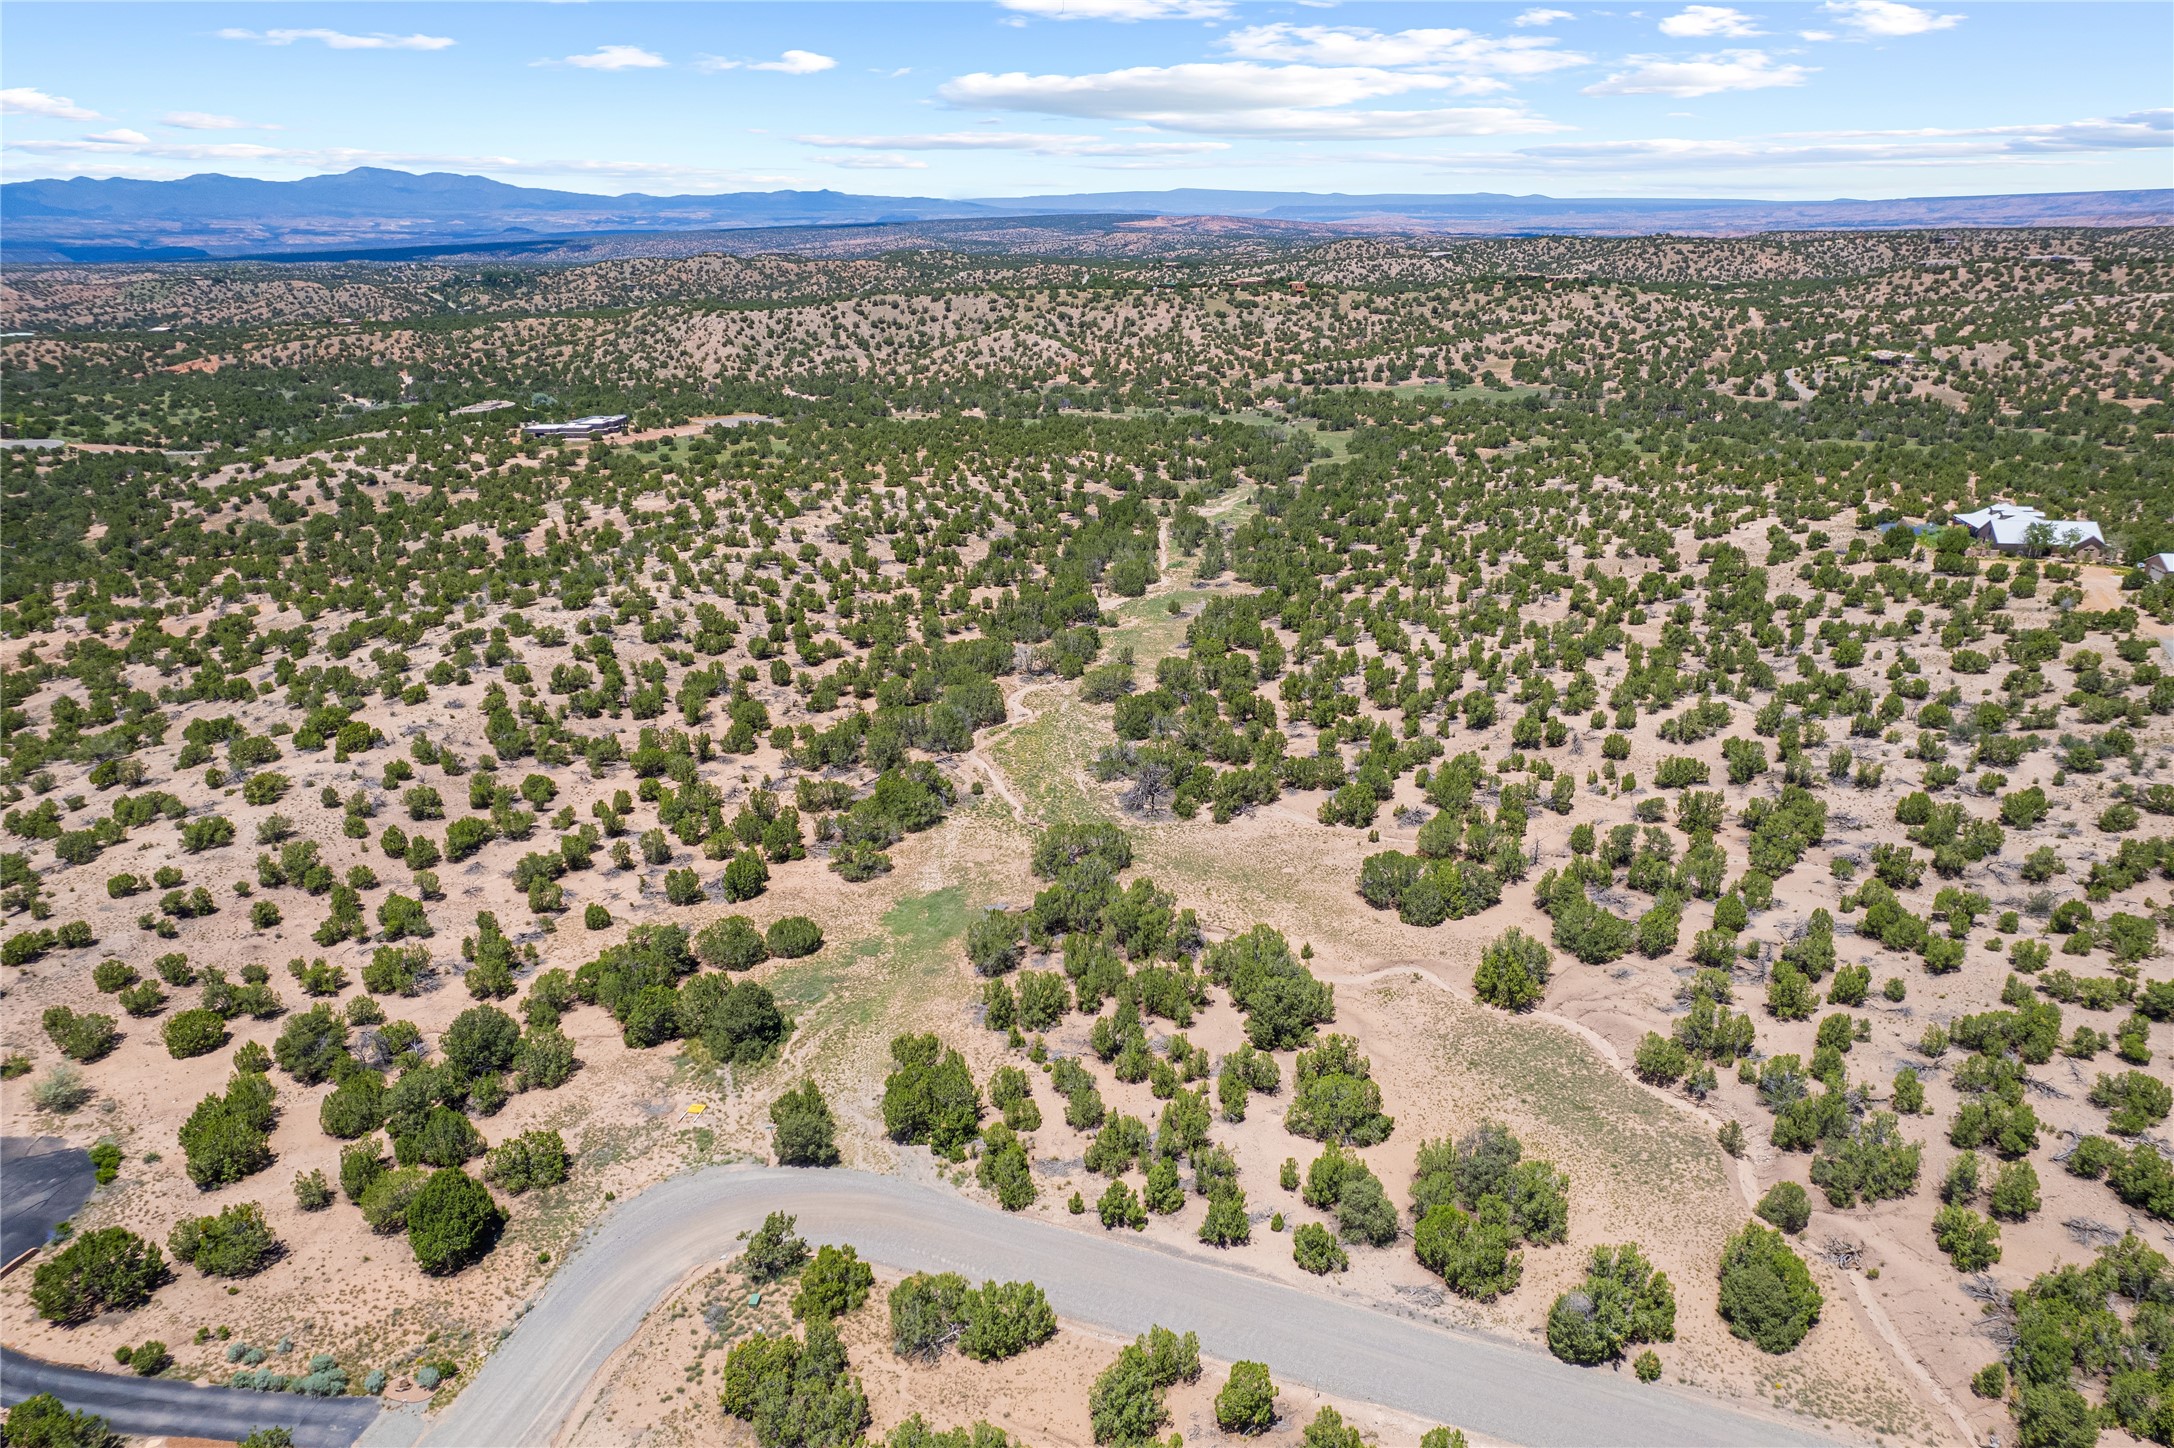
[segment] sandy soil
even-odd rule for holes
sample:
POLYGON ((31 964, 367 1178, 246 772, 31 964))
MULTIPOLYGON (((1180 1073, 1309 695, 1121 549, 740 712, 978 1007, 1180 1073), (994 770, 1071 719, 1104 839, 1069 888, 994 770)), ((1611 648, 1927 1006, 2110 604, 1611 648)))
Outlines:
MULTIPOLYGON (((721 1267, 698 1275, 666 1302, 615 1358, 585 1406, 559 1440, 570 1448, 673 1448, 722 1442, 750 1444, 753 1432, 717 1406, 718 1379, 728 1347, 756 1331, 775 1334, 797 1330, 789 1312, 790 1288, 763 1291, 761 1306, 750 1306, 750 1287, 738 1273, 721 1267)), ((891 1350, 885 1295, 898 1278, 882 1273, 868 1303, 839 1323, 852 1365, 869 1399, 875 1438, 916 1412, 937 1429, 989 1421, 1025 1444, 1050 1448, 1093 1443, 1087 1411, 1088 1389, 1124 1342, 1065 1323, 1051 1341, 1006 1361, 980 1365, 952 1351, 933 1364, 903 1360, 891 1350)), ((1294 1445, 1321 1406, 1331 1406, 1378 1444, 1414 1444, 1432 1424, 1278 1382, 1278 1424, 1270 1433, 1247 1441, 1271 1445, 1294 1445)), ((1169 1424, 1189 1442, 1225 1442, 1214 1421, 1213 1398, 1228 1378, 1229 1364, 1204 1359, 1201 1379, 1169 1390, 1169 1424)))

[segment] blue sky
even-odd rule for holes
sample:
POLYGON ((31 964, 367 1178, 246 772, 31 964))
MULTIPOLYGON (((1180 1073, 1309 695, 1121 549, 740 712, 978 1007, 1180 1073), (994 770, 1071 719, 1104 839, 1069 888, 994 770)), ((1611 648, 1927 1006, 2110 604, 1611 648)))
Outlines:
POLYGON ((780 4, 80 4, 9 0, 0 14, 0 171, 9 180, 81 174, 164 178, 208 171, 282 179, 362 165, 464 172, 581 191, 670 193, 801 188, 951 197, 1194 187, 1361 192, 1540 192, 1560 196, 1882 197, 2174 186, 2174 4, 1867 0, 1668 5, 1246 3, 1242 0, 921 0, 780 4))

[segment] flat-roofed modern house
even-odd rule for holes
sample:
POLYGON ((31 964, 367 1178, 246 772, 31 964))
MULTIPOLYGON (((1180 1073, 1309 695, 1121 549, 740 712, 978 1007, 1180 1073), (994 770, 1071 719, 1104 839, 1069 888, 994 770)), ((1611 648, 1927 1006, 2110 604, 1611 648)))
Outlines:
POLYGON ((588 416, 561 423, 535 422, 524 424, 522 431, 527 436, 534 438, 588 438, 622 433, 626 431, 630 420, 626 414, 588 416))
POLYGON ((1986 543, 2001 552, 2032 553, 2063 552, 2086 558, 2106 556, 2111 547, 2096 521, 2051 519, 2035 507, 1996 502, 1984 508, 1955 515, 1954 522, 1969 530, 1975 540, 1986 543))

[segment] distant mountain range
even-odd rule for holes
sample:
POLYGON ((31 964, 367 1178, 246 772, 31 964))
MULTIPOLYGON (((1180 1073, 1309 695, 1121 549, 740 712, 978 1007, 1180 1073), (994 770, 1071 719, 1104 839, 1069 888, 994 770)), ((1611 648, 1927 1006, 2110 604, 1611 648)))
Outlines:
POLYGON ((2174 224, 2174 189, 1994 196, 1805 202, 1695 199, 1565 199, 1480 193, 1355 195, 1189 189, 959 200, 854 195, 823 190, 667 196, 606 196, 517 186, 483 177, 359 167, 345 173, 281 182, 205 174, 169 181, 78 178, 0 184, 0 258, 11 264, 278 257, 480 247, 519 254, 529 243, 601 233, 667 233, 729 229, 857 225, 1030 216, 1229 216, 1355 231, 1407 231, 1457 234, 1739 234, 1762 231, 1981 226, 2125 226, 2174 224))

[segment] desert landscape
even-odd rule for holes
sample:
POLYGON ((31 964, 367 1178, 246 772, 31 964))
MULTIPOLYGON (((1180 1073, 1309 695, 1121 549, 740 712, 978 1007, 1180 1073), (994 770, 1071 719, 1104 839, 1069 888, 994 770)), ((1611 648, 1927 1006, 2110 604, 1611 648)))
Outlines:
MULTIPOLYGON (((100 1181, 85 1207, 0 1284, 0 1337, 40 1360, 260 1391, 267 1428, 298 1398, 384 1397, 382 1440, 437 1442, 580 1255, 645 1191, 767 1165, 896 1179, 1013 1219, 1488 1342, 1588 1381, 1799 1442, 2174 1442, 2167 1334, 2174 899, 2174 584, 2150 560, 2170 547, 2170 233, 2148 229, 1472 240, 1169 226, 986 248, 617 258, 571 265, 211 263, 12 269, 0 284, 6 432, 0 457, 4 1134, 86 1148, 100 1181), (625 413, 627 432, 572 441, 524 436, 524 421, 625 413)), ((1514 1383, 1457 1416, 1327 1387, 1308 1368, 1070 1315, 1058 1291, 843 1254, 806 1211, 678 1274, 580 1395, 562 1442, 955 1444, 1519 1442, 1514 1383)))

